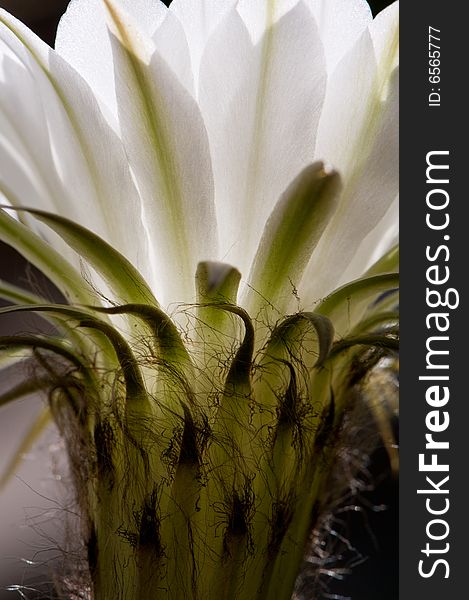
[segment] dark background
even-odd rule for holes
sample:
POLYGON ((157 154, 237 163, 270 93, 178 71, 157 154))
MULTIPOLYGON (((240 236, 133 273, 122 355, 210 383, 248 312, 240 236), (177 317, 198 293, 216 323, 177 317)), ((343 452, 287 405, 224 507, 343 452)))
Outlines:
MULTIPOLYGON (((364 510, 360 512, 345 511, 340 522, 336 524, 338 531, 355 550, 350 551, 342 544, 342 561, 337 567, 354 565, 342 580, 331 579, 328 583, 328 594, 323 598, 362 600, 396 600, 398 596, 398 565, 397 561, 398 539, 398 492, 397 483, 390 474, 385 451, 380 449, 374 453, 371 471, 372 489, 361 494, 358 500, 364 510)), ((4 8, 16 16, 25 23, 52 46, 58 21, 69 1, 59 0, 0 0, 0 7, 4 8)), ((27 267, 23 260, 10 248, 0 243, 0 278, 17 282, 23 282, 28 279, 27 267)), ((0 599, 17 598, 17 592, 2 592, 1 588, 5 580, 5 565, 0 562, 0 599)), ((375 0, 370 3, 375 14, 391 2, 385 0, 375 0)), ((8 583, 15 580, 14 572, 9 572, 8 583)), ((46 591, 42 598, 49 598, 46 591)), ((350 500, 344 501, 344 508, 350 500)), ((4 513, 1 518, 9 518, 4 513)), ((0 448, 4 447, 1 439, 0 448)))

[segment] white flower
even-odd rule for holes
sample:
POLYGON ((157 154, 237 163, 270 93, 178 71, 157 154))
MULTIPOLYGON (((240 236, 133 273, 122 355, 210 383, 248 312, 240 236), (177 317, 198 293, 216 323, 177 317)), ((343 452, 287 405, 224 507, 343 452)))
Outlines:
MULTIPOLYGON (((35 359, 36 372, 0 396, 0 406, 34 391, 47 391, 49 404, 18 452, 22 453, 51 414, 65 440, 76 489, 90 581, 79 583, 77 595, 96 598, 180 598, 289 600, 317 510, 329 497, 329 478, 344 417, 360 385, 368 392, 374 382, 365 376, 386 353, 395 356, 398 317, 392 292, 397 286, 396 236, 397 158, 397 3, 373 20, 363 0, 175 0, 167 10, 158 0, 72 0, 59 28, 54 52, 5 11, 0 13, 0 237, 51 278, 70 303, 49 304, 39 296, 0 281, 0 295, 15 304, 0 309, 0 315, 28 311, 40 313, 57 327, 51 335, 0 336, 0 351, 14 366, 26 356, 35 359), (184 306, 173 322, 161 308, 175 313, 184 306)), ((388 436, 386 409, 374 408, 388 436)))
MULTIPOLYGON (((397 2, 373 20, 365 0, 174 0, 169 9, 157 0, 72 0, 58 28, 55 52, 5 11, 0 12, 0 186, 8 202, 60 214, 94 231, 135 265, 163 307, 195 301, 194 276, 199 261, 222 261, 235 266, 243 277, 238 301, 250 310, 257 310, 268 291, 259 277, 264 257, 256 254, 264 231, 264 246, 270 248, 280 214, 279 198, 304 168, 319 160, 331 165, 341 176, 343 190, 306 232, 300 232, 300 218, 284 234, 281 251, 288 257, 287 240, 303 235, 309 242, 294 251, 290 276, 269 265, 279 282, 271 299, 280 314, 299 308, 292 291, 297 289, 301 308, 308 308, 342 283, 357 278, 395 242, 397 222, 397 2)), ((60 251, 73 266, 80 267, 80 258, 44 225, 25 215, 24 221, 60 251)), ((315 209, 313 200, 304 206, 306 221, 315 209)), ((11 236, 2 231, 0 236, 11 244, 11 236)))

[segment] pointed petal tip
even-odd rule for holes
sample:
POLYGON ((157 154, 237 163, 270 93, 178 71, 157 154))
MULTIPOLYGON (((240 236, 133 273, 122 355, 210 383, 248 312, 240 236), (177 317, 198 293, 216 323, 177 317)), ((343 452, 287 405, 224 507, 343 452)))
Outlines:
POLYGON ((118 39, 120 43, 128 49, 129 43, 128 37, 125 32, 126 28, 123 17, 121 8, 112 0, 101 0, 105 8, 107 20, 107 24, 112 34, 118 39))
POLYGON ((153 52, 151 45, 151 41, 149 37, 143 36, 133 18, 114 0, 102 0, 105 7, 106 15, 106 22, 110 32, 119 42, 126 51, 133 55, 138 56, 139 59, 146 64, 150 63, 153 52))

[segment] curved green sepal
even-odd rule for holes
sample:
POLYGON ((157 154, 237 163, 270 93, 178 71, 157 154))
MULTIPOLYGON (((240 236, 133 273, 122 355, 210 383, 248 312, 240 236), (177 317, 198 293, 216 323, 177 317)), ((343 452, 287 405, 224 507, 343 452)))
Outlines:
MULTIPOLYGON (((11 335, 9 336, 0 336, 0 351, 4 349, 33 349, 38 348, 49 351, 58 355, 65 359, 75 366, 80 372, 89 377, 90 372, 88 368, 79 355, 70 348, 64 344, 63 340, 36 335, 11 335)), ((14 313, 18 307, 9 307, 0 309, 0 314, 14 313)), ((29 310, 34 310, 34 307, 20 307, 20 313, 29 310)), ((89 378, 89 382, 93 379, 89 378)))
MULTIPOLYGON (((0 280, 0 297, 20 305, 39 305, 46 304, 48 300, 5 281, 0 280)), ((62 317, 58 319, 54 315, 41 315, 55 327, 62 331, 67 338, 78 347, 85 351, 90 349, 89 340, 84 339, 83 336, 78 335, 74 327, 69 327, 62 317)))
POLYGON ((328 357, 333 358, 338 354, 355 346, 372 346, 398 352, 399 348, 399 340, 395 336, 380 334, 368 334, 370 335, 365 335, 345 338, 335 343, 328 357))
POLYGON ((322 302, 315 311, 316 314, 327 316, 332 322, 336 331, 342 336, 347 335, 349 331, 355 327, 362 317, 369 305, 376 300, 379 295, 399 288, 399 275, 396 273, 391 273, 362 278, 345 285, 334 292, 325 299, 322 302))
POLYGON ((143 321, 152 333, 155 342, 162 355, 162 359, 172 363, 181 368, 186 368, 191 366, 191 360, 175 324, 166 313, 157 307, 145 304, 126 304, 121 306, 111 307, 99 307, 89 306, 88 308, 97 312, 112 315, 128 314, 137 317, 143 321))
POLYGON ((18 365, 23 362, 31 358, 31 352, 29 349, 21 348, 12 348, 10 349, 4 349, 0 351, 0 376, 2 371, 9 369, 10 367, 18 365))
POLYGON ((254 349, 255 332, 253 324, 249 315, 245 310, 235 305, 220 303, 214 303, 205 305, 239 316, 243 321, 245 329, 245 334, 243 340, 234 357, 229 370, 226 380, 225 393, 229 393, 228 390, 240 386, 250 388, 250 378, 254 349))
MULTIPOLYGON (((73 319, 77 321, 79 327, 88 328, 95 330, 103 334, 111 344, 117 357, 124 376, 127 392, 127 396, 139 396, 144 389, 144 384, 140 370, 129 345, 113 326, 105 322, 98 319, 88 312, 75 308, 64 305, 38 305, 28 306, 13 306, 0 309, 0 315, 9 313, 30 312, 45 313, 54 316, 61 316, 67 319, 73 319)), ((16 338, 11 336, 13 340, 16 338)))
POLYGON ((134 266, 121 254, 96 234, 82 226, 61 216, 35 209, 3 206, 3 209, 18 211, 25 211, 44 223, 62 238, 70 247, 91 264, 94 269, 103 277, 117 297, 126 301, 149 304, 158 307, 158 303, 148 285, 134 266))
POLYGON ((325 316, 309 312, 302 312, 288 317, 279 324, 274 330, 265 348, 264 352, 266 356, 277 356, 279 348, 283 350, 287 346, 292 336, 301 324, 305 322, 310 324, 314 329, 318 337, 319 351, 315 366, 320 368, 326 359, 331 349, 334 338, 334 328, 329 318, 325 316))
POLYGON ((379 312, 370 316, 365 316, 350 333, 352 337, 375 331, 384 331, 390 328, 395 328, 399 323, 399 311, 385 311, 383 312, 379 312))
MULTIPOLYGON (((0 207, 0 239, 12 247, 53 282, 66 298, 71 301, 86 304, 96 300, 96 295, 77 271, 62 256, 30 229, 8 215, 0 207)), ((11 207, 5 207, 12 210, 11 207)))

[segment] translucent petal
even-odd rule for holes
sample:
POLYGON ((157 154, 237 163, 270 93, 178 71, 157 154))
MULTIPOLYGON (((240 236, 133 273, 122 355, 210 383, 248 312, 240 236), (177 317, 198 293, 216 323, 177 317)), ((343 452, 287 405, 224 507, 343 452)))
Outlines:
POLYGON ((337 206, 337 197, 340 191, 340 179, 336 172, 327 173, 321 163, 315 163, 301 172, 299 176, 293 181, 278 201, 267 222, 254 260, 249 279, 247 298, 243 304, 251 314, 257 315, 260 307, 273 306, 276 312, 275 321, 287 313, 310 257, 324 230, 332 217, 337 206))
MULTIPOLYGON (((330 161, 341 174, 344 182, 344 188, 338 211, 325 233, 313 256, 305 276, 300 294, 305 303, 313 302, 332 291, 342 279, 344 273, 364 239, 381 221, 396 197, 398 189, 398 78, 397 69, 391 70, 395 60, 387 59, 384 67, 375 63, 372 39, 368 31, 363 34, 354 47, 339 64, 330 81, 319 128, 316 156, 330 161)), ((397 32, 390 23, 394 40, 392 46, 397 53, 397 32)), ((375 248, 369 248, 370 257, 375 248)), ((365 260, 364 269, 370 260, 365 260)))
POLYGON ((189 47, 192 66, 192 70, 196 82, 197 82, 201 58, 206 44, 211 34, 222 19, 232 7, 236 4, 237 0, 173 0, 170 5, 169 9, 178 19, 183 26, 189 47))
POLYGON ((379 223, 364 239, 361 243, 348 267, 342 276, 339 286, 359 277, 391 248, 398 243, 399 219, 399 198, 396 197, 379 223))
POLYGON ((389 6, 378 14, 374 20, 370 23, 369 28, 373 43, 377 63, 382 72, 384 77, 386 77, 386 73, 392 70, 398 65, 399 57, 397 49, 399 25, 399 2, 395 2, 389 6))
POLYGON ((249 32, 252 41, 255 45, 261 40, 266 31, 276 23, 293 8, 299 4, 299 0, 267 0, 263 2, 252 2, 252 0, 239 0, 237 4, 236 9, 242 18, 249 32))
POLYGON ((9 189, 15 190, 18 196, 27 199, 32 204, 42 205, 49 210, 57 206, 62 187, 54 162, 44 110, 41 102, 30 102, 37 92, 37 86, 26 65, 22 63, 6 45, 0 42, 1 69, 0 82, 0 147, 2 171, 0 176, 9 189))
MULTIPOLYGON (((96 94, 117 114, 112 52, 108 29, 106 23, 106 12, 103 0, 72 0, 69 5, 58 26, 55 44, 56 51, 71 65, 75 68, 90 85, 96 94)), ((151 37, 165 18, 167 11, 166 6, 159 0, 119 0, 119 4, 127 11, 145 34, 151 37)))
POLYGON ((368 3, 364 0, 304 0, 315 16, 320 32, 324 48, 328 73, 332 73, 335 67, 340 60, 353 45, 372 20, 372 15, 368 3))
POLYGON ((194 82, 194 78, 189 47, 186 35, 182 24, 172 11, 167 11, 165 18, 152 37, 156 50, 163 56, 167 63, 172 69, 180 81, 193 96, 195 93, 194 82))
POLYGON ((325 89, 325 70, 322 49, 316 25, 311 12, 300 2, 269 28, 259 43, 254 46, 245 24, 236 10, 231 11, 209 40, 201 66, 199 97, 210 140, 215 181, 216 204, 220 233, 220 258, 239 268, 243 276, 247 275, 266 221, 277 200, 301 169, 312 162, 317 127, 325 89))
POLYGON ((0 54, 5 47, 16 56, 15 63, 10 63, 6 72, 10 77, 1 81, 3 99, 0 104, 11 128, 2 131, 8 138, 10 162, 16 162, 16 170, 25 172, 31 187, 36 187, 36 193, 31 197, 18 181, 18 176, 11 184, 9 172, 4 174, 10 188, 24 205, 38 204, 39 208, 55 211, 86 226, 105 239, 127 256, 131 262, 141 268, 146 278, 151 280, 145 235, 139 236, 139 244, 135 243, 134 230, 143 231, 140 218, 140 201, 133 182, 121 142, 100 111, 92 91, 81 77, 59 56, 24 26, 4 11, 0 11, 0 54), (20 92, 25 95, 24 100, 17 103, 15 112, 12 106, 20 92), (11 80, 12 75, 19 75, 20 85, 16 79, 11 80), (26 136, 29 129, 35 137, 26 136), (34 94, 35 102, 27 101, 34 94))
POLYGON ((156 286, 164 304, 171 302, 193 302, 195 297, 194 276, 198 262, 217 255, 217 232, 213 199, 213 184, 207 134, 198 108, 194 100, 179 82, 158 51, 154 50, 151 40, 138 33, 129 16, 121 12, 113 1, 105 0, 108 7, 116 72, 119 113, 126 150, 143 200, 144 223, 152 245, 150 259, 155 266, 156 286))

